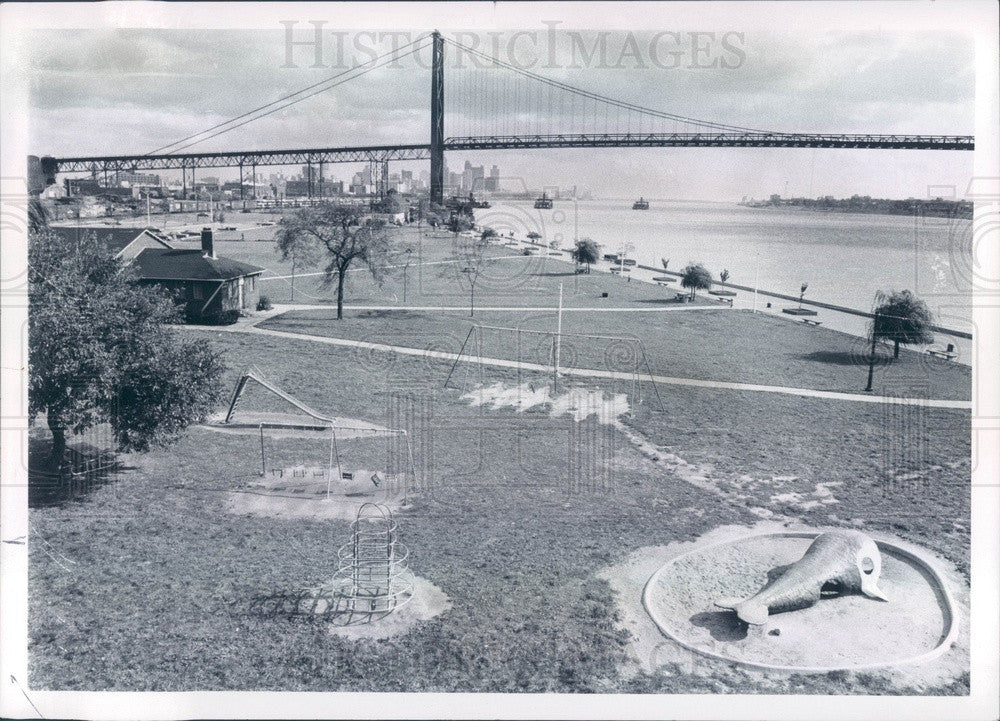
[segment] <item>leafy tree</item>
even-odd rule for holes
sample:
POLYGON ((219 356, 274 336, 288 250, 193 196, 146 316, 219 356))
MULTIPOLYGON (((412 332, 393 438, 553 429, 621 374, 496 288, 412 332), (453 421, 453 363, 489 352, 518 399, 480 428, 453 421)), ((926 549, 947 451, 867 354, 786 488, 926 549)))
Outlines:
POLYGON ((29 201, 28 208, 28 219, 29 231, 37 233, 48 226, 49 214, 47 210, 42 204, 40 198, 36 195, 32 195, 29 201))
POLYGON ((325 203, 301 209, 284 220, 276 235, 276 242, 284 260, 294 252, 301 252, 311 245, 317 248, 320 255, 325 256, 327 264, 324 270, 324 288, 337 284, 337 320, 343 318, 343 301, 348 269, 356 262, 363 263, 379 285, 383 282, 389 259, 390 243, 383 222, 363 219, 363 210, 356 206, 333 203, 325 203))
POLYGON ((541 240, 543 236, 537 232, 531 230, 526 236, 531 243, 536 244, 540 240, 541 240))
POLYGON ((681 271, 682 275, 681 286, 690 290, 690 296, 693 300, 696 295, 696 291, 700 289, 707 290, 711 288, 712 282, 712 277, 710 272, 701 263, 690 263, 681 271))
POLYGON ((423 212, 423 217, 430 227, 436 228, 445 224, 445 219, 447 212, 445 208, 438 204, 429 204, 427 210, 423 212))
POLYGON ((799 307, 801 310, 804 294, 808 288, 809 284, 807 282, 803 282, 800 287, 800 298, 799 307))
POLYGON ((453 212, 450 216, 447 225, 449 231, 456 235, 472 228, 474 224, 472 216, 465 213, 453 212))
POLYGON ((373 203, 373 209, 377 212, 393 214, 401 212, 401 204, 399 200, 397 190, 390 188, 386 193, 385 197, 373 203))
POLYGON ((591 273, 591 265, 599 260, 599 249, 595 241, 589 238, 581 238, 576 243, 571 255, 578 265, 585 264, 587 273, 591 273))
POLYGON ((720 274, 720 279, 722 283, 726 283, 728 280, 730 276, 728 269, 724 269, 720 274))
POLYGON ((494 238, 498 237, 497 231, 491 227, 487 227, 483 229, 481 234, 481 238, 484 242, 494 238))
POLYGON ((661 258, 661 263, 665 271, 666 269, 667 271, 669 263, 669 259, 661 258))
POLYGON ((927 304, 908 290, 888 293, 879 292, 876 296, 874 315, 868 331, 876 338, 882 338, 894 342, 894 358, 898 358, 900 344, 923 344, 933 342, 934 337, 931 331, 933 316, 927 304))
POLYGON ((168 325, 179 321, 179 310, 164 290, 137 285, 134 270, 112 257, 94 232, 69 245, 49 231, 29 235, 29 420, 44 412, 53 440, 51 463, 60 464, 65 453, 67 433, 78 434, 98 424, 108 422, 120 450, 139 451, 172 443, 187 426, 203 420, 223 395, 220 381, 223 370, 222 358, 202 342, 181 340, 168 325))

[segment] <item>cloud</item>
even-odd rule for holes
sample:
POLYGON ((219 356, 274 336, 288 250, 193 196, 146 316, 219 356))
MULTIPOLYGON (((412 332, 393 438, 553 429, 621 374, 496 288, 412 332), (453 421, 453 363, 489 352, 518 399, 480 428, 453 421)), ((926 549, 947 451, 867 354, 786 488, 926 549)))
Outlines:
MULTIPOLYGON (((479 35, 480 47, 507 60, 533 58, 533 73, 627 102, 685 116, 741 126, 797 132, 972 133, 974 82, 972 37, 955 32, 742 33, 735 30, 661 37, 657 64, 650 49, 656 34, 650 31, 629 33, 569 32, 561 29, 551 50, 543 30, 532 47, 524 38, 511 46, 512 35, 479 35)), ((334 66, 341 55, 348 66, 391 48, 392 36, 327 34, 322 68, 311 68, 312 49, 295 48, 295 67, 287 68, 284 30, 269 31, 145 30, 67 31, 35 34, 30 58, 32 146, 39 154, 68 155, 143 153, 345 72, 334 66)), ((360 76, 188 150, 230 150, 424 142, 429 134, 430 75, 426 50, 418 61, 412 57, 360 76)), ((446 135, 539 132, 593 132, 605 129, 684 130, 683 124, 639 119, 639 115, 571 96, 506 70, 475 69, 449 45, 446 75, 446 135)), ((803 177, 810 152, 726 150, 604 152, 598 169, 588 153, 565 151, 496 155, 519 173, 582 175, 597 192, 639 192, 645 180, 631 178, 638 167, 666 186, 680 183, 707 192, 713 182, 706 169, 711 167, 723 192, 754 183, 752 168, 763 178, 803 177), (690 166, 682 172, 670 163, 678 158, 690 166)), ((950 178, 957 168, 971 167, 971 154, 940 154, 890 163, 891 185, 902 189, 908 172, 934 173, 936 162, 950 178)), ((874 187, 877 168, 846 160, 839 168, 823 168, 832 185, 847 187, 852 172, 874 187)))

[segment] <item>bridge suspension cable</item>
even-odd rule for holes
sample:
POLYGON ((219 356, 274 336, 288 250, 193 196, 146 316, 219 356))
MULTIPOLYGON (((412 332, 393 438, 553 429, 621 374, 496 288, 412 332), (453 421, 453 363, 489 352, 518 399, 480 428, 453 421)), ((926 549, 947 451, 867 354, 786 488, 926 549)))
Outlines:
POLYGON ((429 36, 423 36, 357 66, 339 73, 223 122, 151 151, 145 155, 172 154, 231 131, 334 88, 363 76, 372 71, 420 51, 430 43, 429 36), (209 133, 211 134, 197 140, 185 142, 209 133), (409 51, 400 53, 409 46, 413 46, 409 51), (229 127, 223 127, 233 123, 238 123, 229 127))
MULTIPOLYGON (((501 60, 451 39, 444 39, 447 43, 498 68, 502 68, 548 86, 549 90, 547 105, 550 112, 553 108, 552 89, 571 94, 569 105, 570 117, 576 117, 577 106, 581 105, 584 122, 592 121, 597 132, 598 107, 603 104, 605 125, 610 124, 609 107, 628 112, 626 118, 622 119, 620 114, 616 116, 615 125, 626 123, 628 132, 648 132, 653 129, 643 127, 641 116, 728 132, 763 134, 778 134, 770 131, 693 118, 647 107, 609 97, 550 78, 501 60), (634 119, 637 124, 634 129, 631 124, 634 119)), ((515 84, 512 99, 515 119, 522 115, 522 108, 527 114, 530 122, 539 123, 539 118, 541 94, 528 85, 523 89, 515 84), (537 94, 539 102, 532 105, 532 101, 537 94)), ((480 98, 488 94, 484 90, 492 90, 497 83, 481 79, 458 87, 460 97, 468 91, 471 85, 480 98)), ((559 113, 563 111, 564 100, 561 96, 557 101, 559 113)), ((503 131, 499 134, 509 135, 514 133, 503 131)))

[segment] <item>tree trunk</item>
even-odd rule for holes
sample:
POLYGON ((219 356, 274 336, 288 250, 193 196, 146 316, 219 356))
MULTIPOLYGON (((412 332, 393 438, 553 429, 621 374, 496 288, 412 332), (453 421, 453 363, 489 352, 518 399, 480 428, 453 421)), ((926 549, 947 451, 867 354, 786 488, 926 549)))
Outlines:
POLYGON ((58 419, 49 413, 47 422, 52 436, 52 446, 48 464, 56 471, 63 460, 66 449, 66 440, 65 429, 58 420, 58 419))
POLYGON ((343 316, 343 306, 344 284, 346 272, 346 268, 340 268, 338 271, 337 304, 337 319, 341 320, 343 316))
POLYGON ((900 347, 900 341, 895 339, 894 344, 894 359, 898 359, 900 347))

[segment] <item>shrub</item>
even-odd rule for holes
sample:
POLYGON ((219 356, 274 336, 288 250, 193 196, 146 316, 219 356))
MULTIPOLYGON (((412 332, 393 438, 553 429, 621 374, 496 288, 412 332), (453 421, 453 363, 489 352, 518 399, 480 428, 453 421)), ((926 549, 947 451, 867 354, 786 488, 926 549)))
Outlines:
POLYGON ((190 322, 203 325, 229 325, 234 323, 240 318, 240 312, 234 308, 229 310, 212 312, 192 319, 190 322))
POLYGON ((264 311, 271 310, 273 306, 268 296, 264 295, 261 295, 258 301, 256 306, 256 310, 260 311, 264 311))

